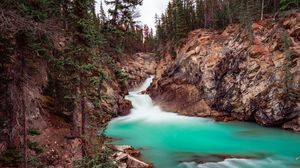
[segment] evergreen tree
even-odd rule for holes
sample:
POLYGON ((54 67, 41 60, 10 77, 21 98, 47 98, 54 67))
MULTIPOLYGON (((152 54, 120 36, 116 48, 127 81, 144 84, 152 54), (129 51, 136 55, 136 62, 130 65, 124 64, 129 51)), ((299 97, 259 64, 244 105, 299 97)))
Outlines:
POLYGON ((184 5, 182 0, 175 0, 175 8, 174 12, 175 18, 175 39, 178 40, 184 36, 186 34, 187 30, 186 20, 184 10, 184 5))
POLYGON ((203 28, 204 26, 204 5, 202 0, 196 0, 196 20, 197 28, 203 28))
MULTIPOLYGON (((157 23, 157 31, 156 35, 159 36, 157 39, 164 39, 163 41, 165 42, 169 40, 178 40, 183 37, 189 32, 197 28, 220 29, 224 28, 229 24, 236 23, 240 22, 245 28, 249 29, 249 37, 251 37, 251 33, 250 28, 252 21, 262 19, 264 15, 271 14, 275 14, 279 9, 279 0, 210 0, 174 0, 169 2, 167 9, 163 16, 160 19, 159 26, 157 23), (164 35, 163 32, 168 32, 164 35)), ((281 0, 280 6, 282 10, 286 9, 299 8, 299 0, 281 0)))
POLYGON ((283 11, 288 10, 294 8, 295 8, 299 9, 300 7, 300 1, 298 0, 280 0, 280 10, 283 11))
MULTIPOLYGON (((109 13, 111 16, 112 17, 110 21, 112 25, 116 26, 119 25, 132 26, 133 21, 134 17, 134 15, 136 12, 136 6, 141 5, 142 5, 143 0, 105 0, 105 3, 108 5, 112 6, 110 10, 109 8, 109 13)), ((134 27, 130 27, 132 28, 134 27)))
POLYGON ((104 10, 102 1, 101 0, 100 6, 99 17, 100 25, 102 25, 102 26, 106 23, 107 19, 107 17, 104 10))

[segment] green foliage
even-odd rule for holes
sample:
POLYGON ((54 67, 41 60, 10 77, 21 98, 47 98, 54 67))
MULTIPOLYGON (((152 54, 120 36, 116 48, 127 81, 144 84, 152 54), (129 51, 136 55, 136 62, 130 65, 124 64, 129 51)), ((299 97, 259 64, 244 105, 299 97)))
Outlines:
POLYGON ((169 48, 169 52, 173 59, 176 59, 177 55, 177 53, 176 53, 174 45, 173 45, 169 48))
POLYGON ((58 0, 37 0, 33 1, 29 0, 2 0, 4 1, 1 5, 2 8, 15 9, 22 15, 30 18, 36 21, 42 21, 49 18, 50 17, 59 15, 60 3, 58 0))
POLYGON ((112 159, 111 158, 112 152, 108 149, 103 149, 92 156, 83 158, 82 160, 75 161, 74 164, 74 168, 116 168, 118 167, 114 164, 112 159))
POLYGON ((32 136, 39 135, 41 134, 39 130, 40 129, 34 128, 29 128, 28 130, 28 134, 32 136))
POLYGON ((23 160, 23 156, 22 154, 18 149, 14 148, 9 148, 9 150, 8 148, 0 158, 0 162, 1 163, 2 163, 2 165, 2 166, 17 167, 21 164, 23 160))
POLYGON ((47 166, 43 163, 42 163, 41 159, 37 157, 32 157, 28 162, 30 166, 37 168, 44 168, 47 166))
POLYGON ((244 0, 242 0, 239 11, 240 11, 239 18, 239 20, 242 26, 246 29, 249 40, 252 42, 254 41, 254 35, 251 25, 252 27, 253 20, 253 16, 251 10, 253 6, 248 2, 244 0))
POLYGON ((110 49, 109 53, 113 52, 117 55, 121 55, 125 53, 129 53, 131 54, 145 50, 143 43, 144 43, 143 38, 143 28, 137 24, 136 19, 139 15, 137 8, 140 4, 141 5, 143 0, 132 0, 128 1, 122 0, 106 0, 104 1, 110 8, 108 11, 109 17, 106 17, 103 12, 103 9, 100 13, 100 21, 103 23, 101 26, 101 31, 105 38, 106 43, 105 46, 105 50, 110 49), (101 21, 102 20, 107 20, 105 21, 101 21))
POLYGON ((36 142, 28 142, 28 144, 27 144, 29 149, 30 149, 36 152, 36 154, 42 154, 44 151, 43 147, 38 143, 36 142))
POLYGON ((129 26, 127 27, 131 26, 131 28, 133 28, 134 20, 133 20, 135 16, 136 12, 136 6, 142 5, 143 0, 123 0, 125 1, 119 0, 105 0, 105 3, 111 7, 108 11, 111 16, 111 20, 110 21, 114 26, 123 24, 129 26))
POLYGON ((31 50, 37 56, 43 58, 47 58, 48 60, 51 56, 51 52, 53 48, 53 46, 52 42, 51 42, 46 34, 44 34, 39 37, 38 37, 34 34, 32 32, 28 32, 28 36, 27 34, 28 40, 27 39, 28 43, 29 50, 31 50))
POLYGON ((122 85, 128 78, 127 74, 126 74, 118 67, 116 65, 113 61, 112 59, 108 59, 107 62, 108 66, 112 69, 119 83, 120 84, 122 85))
MULTIPOLYGON (((250 0, 228 0, 224 1, 216 0, 172 0, 168 5, 166 12, 159 18, 156 15, 156 26, 157 30, 156 35, 156 40, 160 43, 164 45, 169 41, 178 41, 182 38, 189 32, 195 29, 201 28, 214 29, 216 30, 225 28, 227 25, 240 22, 248 29, 249 38, 252 39, 250 30, 248 25, 255 20, 261 18, 261 14, 272 14, 276 13, 279 9, 279 0, 256 0, 258 1, 250 0)), ((288 4, 289 8, 296 3, 291 3, 292 1, 299 2, 299 0, 281 0, 286 2, 284 6, 288 4)))
POLYGON ((295 8, 299 8, 300 6, 300 1, 298 0, 280 0, 280 10, 283 11, 284 11, 295 8))
MULTIPOLYGON (((55 100, 58 104, 54 104, 55 106, 55 114, 60 117, 67 122, 71 122, 72 120, 71 114, 75 107, 75 101, 73 88, 65 81, 61 78, 57 77, 56 74, 57 72, 52 69, 54 67, 50 67, 51 74, 49 74, 49 81, 48 86, 44 89, 43 94, 50 97, 54 98, 55 100)), ((57 70, 60 72, 62 72, 62 74, 58 74, 58 76, 60 76, 64 77, 64 71, 57 70)))
POLYGON ((115 72, 117 79, 120 84, 122 84, 128 79, 128 75, 126 74, 122 71, 118 69, 119 70, 115 70, 115 72))
POLYGON ((82 40, 87 44, 85 45, 91 46, 95 46, 99 45, 103 43, 103 38, 101 33, 100 35, 100 31, 96 28, 94 23, 93 20, 89 19, 85 19, 83 18, 78 21, 78 26, 84 31, 77 35, 81 36, 82 40))
MULTIPOLYGON (((129 50, 133 52, 140 51, 143 44, 143 32, 141 28, 137 27, 135 20, 136 12, 136 7, 142 3, 142 0, 138 0, 122 1, 124 8, 118 11, 123 14, 118 20, 118 24, 113 24, 106 20, 110 17, 104 17, 104 12, 102 8, 102 22, 95 16, 95 0, 3 0, 0 5, 4 12, 9 11, 21 18, 20 23, 25 24, 20 26, 19 33, 23 36, 19 39, 22 43, 22 50, 26 55, 26 62, 32 62, 36 60, 47 60, 48 74, 49 83, 43 90, 43 96, 50 98, 48 111, 61 117, 68 122, 73 122, 74 115, 75 103, 83 103, 87 99, 92 102, 96 108, 101 109, 101 100, 108 98, 101 91, 102 83, 109 78, 109 74, 105 69, 110 69, 114 74, 112 80, 116 77, 120 84, 123 84, 127 77, 114 61, 120 59, 115 57, 108 68, 103 68, 102 65, 106 66, 103 60, 104 53, 109 53, 106 55, 120 55, 132 48, 138 46, 135 50, 129 50), (63 46, 59 41, 64 35, 63 46), (58 42, 61 47, 54 47, 58 42), (57 26, 52 24, 57 22, 57 26), (125 28, 123 23, 126 23, 125 28)), ((8 83, 11 77, 3 72, 11 72, 9 68, 13 67, 14 59, 10 58, 16 54, 17 49, 15 44, 10 44, 11 39, 4 39, 0 38, 0 51, 2 55, 0 59, 1 74, 0 79, 8 83)), ((43 153, 43 147, 36 142, 28 142, 28 148, 39 154, 43 153)), ((11 97, 4 92, 8 88, 2 84, 0 87, 0 98, 11 97)), ((40 131, 34 128, 29 128, 28 135, 39 135, 40 131)), ((38 168, 39 161, 36 157, 29 161, 38 168)), ((100 155, 93 159, 95 164, 100 160, 108 160, 100 155)), ((38 73, 39 67, 29 67, 30 74, 34 70, 38 73)), ((9 102, 2 101, 0 110, 7 109, 1 106, 4 104, 9 105, 9 102)), ((14 38, 17 34, 8 34, 9 38, 14 38)), ((83 110, 81 114, 89 116, 87 112, 83 110)), ((80 127, 85 128, 83 121, 80 127)), ((7 160, 18 160, 16 157, 7 160)), ((6 118, 3 123, 9 122, 6 118)))

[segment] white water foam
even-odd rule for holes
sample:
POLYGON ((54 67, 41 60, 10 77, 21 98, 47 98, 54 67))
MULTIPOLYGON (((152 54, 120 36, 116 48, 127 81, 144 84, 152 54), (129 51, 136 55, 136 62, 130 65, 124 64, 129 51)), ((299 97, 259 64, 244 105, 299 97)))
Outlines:
POLYGON ((224 161, 218 162, 211 162, 200 164, 195 163, 197 162, 184 162, 179 165, 180 167, 185 168, 248 168, 263 167, 267 167, 271 165, 273 165, 279 168, 283 168, 284 166, 285 165, 281 162, 277 160, 274 160, 270 158, 263 159, 259 160, 247 159, 229 158, 231 159, 225 159, 224 161))
POLYGON ((131 121, 142 120, 148 122, 175 122, 173 121, 180 122, 184 122, 199 121, 200 120, 204 122, 211 122, 213 121, 209 119, 199 118, 193 117, 181 116, 175 113, 167 112, 161 110, 159 106, 155 106, 152 101, 152 100, 149 95, 144 94, 140 93, 144 91, 151 85, 153 77, 152 75, 151 77, 146 80, 142 85, 131 92, 130 91, 129 95, 125 98, 131 101, 133 106, 129 115, 115 119, 116 120, 131 121))

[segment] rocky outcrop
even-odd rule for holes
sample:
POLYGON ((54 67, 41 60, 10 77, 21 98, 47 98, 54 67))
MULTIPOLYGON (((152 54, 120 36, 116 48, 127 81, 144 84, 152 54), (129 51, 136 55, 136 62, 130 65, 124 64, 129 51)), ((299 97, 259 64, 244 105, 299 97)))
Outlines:
POLYGON ((292 131, 300 132, 300 117, 296 118, 295 119, 284 124, 283 127, 285 129, 294 130, 292 131))
POLYGON ((228 26, 224 32, 210 31, 201 29, 191 32, 180 47, 176 50, 177 56, 175 60, 167 62, 170 58, 167 52, 158 65, 155 81, 148 91, 155 102, 168 111, 173 111, 179 114, 206 117, 214 117, 218 119, 230 120, 235 119, 245 121, 254 121, 262 125, 269 126, 280 126, 288 121, 291 124, 285 124, 284 128, 292 128, 291 123, 300 125, 292 119, 299 117, 300 107, 300 84, 300 48, 299 44, 300 18, 300 13, 295 13, 280 19, 277 24, 272 20, 265 20, 252 24, 251 31, 248 31, 239 25, 234 25, 228 26), (165 64, 169 65, 167 67, 159 66, 165 64), (284 38, 287 31, 288 37, 284 38))
POLYGON ((133 88, 139 86, 146 78, 155 73, 156 66, 157 66, 155 54, 151 53, 138 53, 126 59, 126 60, 123 64, 122 62, 123 67, 123 71, 128 75, 128 80, 127 78, 126 84, 127 88, 133 88))
POLYGON ((124 145, 122 146, 114 146, 110 147, 116 152, 113 155, 114 160, 118 163, 119 163, 119 168, 152 168, 153 166, 152 164, 144 162, 137 158, 140 156, 140 151, 135 150, 132 146, 124 145))

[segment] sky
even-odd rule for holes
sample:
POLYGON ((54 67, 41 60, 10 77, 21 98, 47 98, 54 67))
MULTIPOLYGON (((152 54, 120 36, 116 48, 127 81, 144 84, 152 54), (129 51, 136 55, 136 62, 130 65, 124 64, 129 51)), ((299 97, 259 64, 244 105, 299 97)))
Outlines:
MULTIPOLYGON (((165 10, 169 1, 170 0, 143 0, 143 5, 139 7, 138 8, 138 9, 140 12, 141 17, 137 19, 139 20, 137 21, 141 21, 142 24, 146 24, 150 27, 154 29, 155 29, 155 15, 156 13, 160 16, 165 10)), ((97 2, 96 6, 96 10, 98 13, 100 6, 100 4, 101 0, 96 0, 97 2)), ((104 0, 102 0, 105 9, 107 12, 108 7, 106 6, 105 5, 104 0)))

